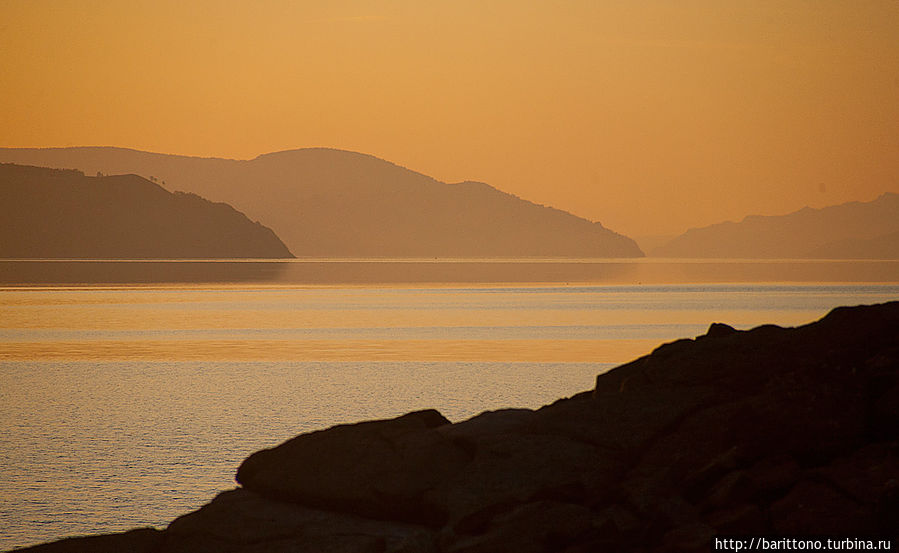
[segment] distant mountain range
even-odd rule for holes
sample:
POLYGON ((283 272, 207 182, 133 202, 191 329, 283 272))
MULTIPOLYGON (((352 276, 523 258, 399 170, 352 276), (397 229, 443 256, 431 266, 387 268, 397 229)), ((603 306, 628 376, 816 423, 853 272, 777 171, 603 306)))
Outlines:
POLYGON ((297 257, 638 257, 644 255, 635 242, 600 225, 557 209, 538 205, 479 182, 448 184, 369 155, 330 149, 302 149, 263 155, 248 161, 166 155, 112 147, 83 147, 38 149, 0 149, 0 160, 49 167, 78 169, 90 174, 133 173, 156 179, 170 189, 196 193, 211 200, 225 202, 272 228, 297 257))
POLYGON ((288 249, 268 227, 252 222, 229 205, 211 202, 193 194, 168 192, 162 187, 136 175, 89 177, 76 170, 60 170, 0 163, 0 258, 109 258, 132 259, 157 258, 287 258, 292 256, 288 249))
POLYGON ((726 222, 689 230, 666 244, 651 251, 651 255, 660 257, 699 258, 788 258, 847 259, 858 258, 881 259, 899 259, 899 194, 886 193, 871 202, 853 202, 817 209, 807 208, 782 216, 750 216, 737 223, 726 222))

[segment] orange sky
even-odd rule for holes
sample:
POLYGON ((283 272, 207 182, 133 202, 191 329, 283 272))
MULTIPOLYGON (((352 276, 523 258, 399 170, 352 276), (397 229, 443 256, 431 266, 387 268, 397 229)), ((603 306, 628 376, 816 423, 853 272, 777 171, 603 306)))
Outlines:
POLYGON ((297 147, 328 146, 370 153, 446 181, 481 180, 525 198, 563 208, 633 236, 671 233, 752 213, 773 214, 855 200, 869 200, 899 186, 899 2, 854 0, 565 1, 358 1, 0 0, 0 147, 111 145, 169 153, 240 158, 297 147))

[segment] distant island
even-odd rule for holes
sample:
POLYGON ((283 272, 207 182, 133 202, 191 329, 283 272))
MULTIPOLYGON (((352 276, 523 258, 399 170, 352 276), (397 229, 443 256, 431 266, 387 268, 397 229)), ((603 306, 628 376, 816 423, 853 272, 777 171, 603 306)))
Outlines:
POLYGON ((254 222, 227 204, 211 202, 194 194, 169 192, 159 185, 136 175, 88 176, 77 170, 61 170, 0 163, 0 258, 135 259, 229 258, 291 258, 292 254, 271 229, 254 222))
POLYGON ((75 168, 91 174, 135 173, 166 182, 168 188, 192 192, 215 201, 224 201, 273 229, 297 257, 446 258, 537 257, 570 258, 597 257, 640 257, 644 254, 632 239, 614 232, 599 224, 551 207, 539 205, 475 181, 449 184, 369 155, 333 149, 311 148, 267 154, 248 161, 166 155, 113 147, 82 147, 34 149, 0 148, 0 161, 60 168, 75 168))
POLYGON ((145 528, 122 533, 67 539, 22 550, 31 553, 180 553, 277 551, 363 553, 669 551, 709 551, 716 536, 755 536, 865 540, 865 548, 896 536, 899 525, 899 346, 899 301, 878 305, 835 309, 818 322, 791 329, 768 325, 745 331, 713 323, 705 335, 664 344, 650 354, 598 376, 595 388, 536 410, 514 409, 487 412, 454 425, 435 410, 419 411, 393 419, 338 426, 302 435, 249 456, 236 471, 239 488, 222 492, 204 507, 173 520, 164 530, 145 528))
POLYGON ((782 216, 748 216, 738 223, 728 222, 692 229, 650 252, 651 256, 683 258, 780 258, 849 259, 855 258, 880 259, 899 259, 899 194, 885 193, 871 202, 851 202, 819 209, 807 208, 782 216))

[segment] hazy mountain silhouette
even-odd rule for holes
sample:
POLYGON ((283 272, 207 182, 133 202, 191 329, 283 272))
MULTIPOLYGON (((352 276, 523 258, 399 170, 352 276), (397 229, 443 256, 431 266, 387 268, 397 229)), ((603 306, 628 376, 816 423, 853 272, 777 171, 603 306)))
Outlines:
POLYGON ((538 205, 478 182, 448 184, 369 155, 330 149, 302 149, 262 155, 247 161, 156 154, 120 148, 0 149, 0 160, 54 167, 79 169, 89 173, 134 173, 155 177, 171 188, 193 192, 216 201, 224 201, 271 227, 297 256, 346 257, 638 257, 644 255, 634 241, 602 226, 557 209, 538 205))
POLYGON ((690 230, 651 252, 652 256, 673 257, 790 258, 856 258, 899 259, 899 194, 885 193, 871 202, 851 202, 819 209, 805 208, 783 216, 748 216, 738 223, 726 222, 690 230))
POLYGON ((89 177, 76 170, 60 170, 0 163, 0 257, 11 258, 275 258, 292 257, 287 248, 270 229, 252 222, 229 205, 211 202, 193 194, 173 193, 137 175, 89 177))
POLYGON ((867 239, 861 238, 847 239, 828 243, 812 251, 810 257, 826 259, 830 258, 835 259, 899 259, 899 231, 867 239))

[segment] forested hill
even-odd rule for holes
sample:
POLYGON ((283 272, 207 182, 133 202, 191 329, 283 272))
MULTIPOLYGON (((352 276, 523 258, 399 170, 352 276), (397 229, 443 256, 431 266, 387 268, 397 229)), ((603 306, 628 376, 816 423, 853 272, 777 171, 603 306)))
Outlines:
POLYGON ((127 259, 150 258, 292 258, 291 253, 271 229, 254 222, 227 204, 210 202, 194 194, 169 192, 159 185, 136 175, 86 176, 77 170, 60 170, 0 163, 0 258, 110 258, 127 259))

